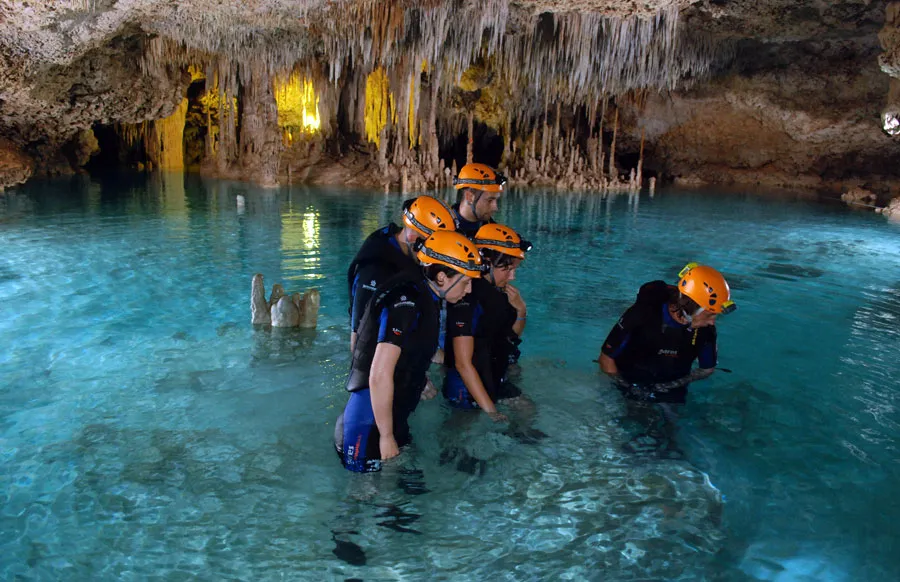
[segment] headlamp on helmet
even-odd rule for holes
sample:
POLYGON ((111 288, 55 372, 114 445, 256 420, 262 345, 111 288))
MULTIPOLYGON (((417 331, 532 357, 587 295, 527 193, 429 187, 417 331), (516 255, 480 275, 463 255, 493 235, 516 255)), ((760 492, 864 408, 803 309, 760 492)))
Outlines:
POLYGON ((481 250, 491 250, 520 259, 524 259, 526 252, 530 251, 533 247, 532 243, 523 239, 510 227, 497 223, 488 223, 479 228, 473 240, 476 246, 481 250))
POLYGON ((493 193, 502 192, 507 181, 507 177, 493 168, 484 164, 474 163, 463 165, 460 170, 458 176, 454 177, 453 182, 455 189, 459 190, 465 188, 469 188, 493 193))

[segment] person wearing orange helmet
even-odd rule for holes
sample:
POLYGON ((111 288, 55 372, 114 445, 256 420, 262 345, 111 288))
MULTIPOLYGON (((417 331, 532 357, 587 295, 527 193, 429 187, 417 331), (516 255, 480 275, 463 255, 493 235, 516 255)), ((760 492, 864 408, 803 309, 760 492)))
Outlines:
POLYGON ((493 216, 499 209, 498 202, 506 186, 507 179, 504 175, 487 165, 478 163, 470 163, 463 166, 460 170, 458 176, 454 178, 454 186, 458 193, 457 203, 453 207, 458 216, 458 230, 470 238, 474 236, 482 225, 493 222, 493 216))
POLYGON ((717 337, 715 325, 717 318, 736 309, 727 282, 721 273, 712 267, 689 263, 679 274, 679 282, 673 287, 660 280, 642 285, 635 302, 612 328, 603 345, 599 359, 602 371, 610 376, 626 397, 633 400, 668 403, 684 403, 688 385, 694 381, 708 378, 713 372, 717 363, 717 337), (698 368, 693 369, 694 360, 698 362, 698 368))
POLYGON ((373 232, 364 242, 348 268, 347 280, 350 300, 351 336, 350 346, 352 351, 356 341, 359 324, 365 308, 378 286, 388 278, 404 270, 419 272, 412 246, 416 241, 423 240, 437 230, 456 231, 456 220, 451 210, 444 202, 429 196, 422 196, 405 201, 402 207, 402 227, 392 223, 373 232))
POLYGON ((401 271, 381 286, 372 297, 360 322, 347 387, 351 397, 335 425, 335 447, 344 467, 353 472, 372 472, 380 470, 382 462, 400 454, 400 448, 411 441, 408 419, 419 402, 432 356, 437 348, 440 329, 440 305, 443 300, 452 305, 468 293, 473 279, 481 277, 482 261, 475 245, 461 234, 438 229, 425 240, 414 245, 420 268, 401 271))
POLYGON ((473 240, 484 258, 486 270, 482 278, 473 282, 472 293, 447 309, 447 340, 444 363, 448 366, 443 392, 449 403, 456 408, 481 409, 495 420, 506 420, 505 416, 497 412, 496 401, 521 396, 520 389, 507 380, 507 368, 518 356, 518 346, 525 327, 527 315, 526 305, 519 292, 510 282, 515 281, 516 272, 532 245, 511 228, 497 223, 483 225, 477 232, 473 240))

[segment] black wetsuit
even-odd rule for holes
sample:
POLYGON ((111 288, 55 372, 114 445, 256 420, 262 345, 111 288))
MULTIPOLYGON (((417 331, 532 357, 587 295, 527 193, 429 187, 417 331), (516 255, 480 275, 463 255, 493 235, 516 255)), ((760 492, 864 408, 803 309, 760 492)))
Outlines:
POLYGON ((401 272, 406 271, 417 274, 421 271, 413 259, 403 254, 395 237, 402 229, 393 223, 374 232, 366 239, 349 267, 347 277, 350 302, 351 331, 357 332, 364 311, 376 289, 387 280, 401 272))
POLYGON ((473 363, 489 396, 494 401, 521 396, 521 391, 506 379, 507 368, 518 359, 520 338, 512 329, 517 319, 517 312, 510 304, 505 293, 484 279, 474 279, 470 293, 457 303, 447 306, 447 338, 444 363, 448 368, 443 389, 444 395, 452 405, 462 408, 477 408, 476 404, 455 367, 455 357, 452 340, 456 337, 474 337, 473 363))
POLYGON ((670 382, 690 375, 694 360, 698 360, 700 368, 715 368, 717 360, 716 329, 712 326, 696 329, 680 324, 672 318, 668 311, 669 287, 664 281, 656 281, 643 285, 638 296, 638 301, 627 310, 610 332, 601 351, 614 360, 620 374, 625 381, 633 385, 631 389, 623 389, 623 393, 629 398, 659 402, 685 402, 687 386, 664 392, 657 392, 651 389, 652 384, 670 382))
POLYGON ((417 406, 425 383, 426 374, 437 347, 439 328, 439 300, 420 273, 415 277, 402 272, 377 290, 366 309, 359 328, 347 388, 351 396, 335 427, 335 447, 346 469, 357 472, 379 471, 381 467, 379 442, 380 436, 373 413, 370 391, 369 374, 378 343, 388 343, 400 347, 402 351, 394 369, 393 418, 393 434, 398 446, 402 447, 412 441, 407 420, 417 406))
POLYGON ((489 219, 486 221, 479 221, 471 222, 465 219, 460 213, 460 202, 451 207, 456 214, 458 224, 457 227, 457 232, 461 233, 470 239, 474 239, 474 238, 478 231, 484 224, 495 223, 494 219, 489 219))

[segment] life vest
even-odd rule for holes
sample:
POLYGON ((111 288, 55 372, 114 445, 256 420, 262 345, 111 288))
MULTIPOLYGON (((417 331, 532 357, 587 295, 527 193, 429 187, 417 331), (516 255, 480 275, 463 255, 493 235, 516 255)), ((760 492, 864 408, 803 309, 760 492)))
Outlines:
POLYGON ((698 356, 700 346, 707 340, 715 341, 715 327, 695 329, 668 323, 667 307, 673 288, 663 281, 652 281, 641 286, 636 301, 630 309, 630 318, 638 323, 633 326, 632 334, 622 354, 615 359, 624 378, 630 382, 645 384, 673 381, 690 373, 693 362, 698 356))
POLYGON ((382 310, 396 302, 409 301, 414 303, 417 316, 414 328, 407 332, 394 371, 394 388, 393 407, 395 424, 406 429, 406 418, 415 410, 424 387, 426 374, 438 345, 440 312, 438 304, 420 271, 417 277, 407 270, 396 275, 378 289, 367 307, 359 328, 358 337, 353 356, 346 390, 353 392, 370 388, 369 375, 377 346, 382 310))
POLYGON ((415 263, 390 242, 402 229, 395 224, 391 224, 375 231, 368 236, 360 248, 350 265, 347 272, 348 294, 350 301, 348 312, 352 310, 354 292, 353 288, 354 282, 360 270, 374 263, 382 263, 386 271, 395 272, 416 267, 415 263))
MULTIPOLYGON (((472 291, 464 300, 479 303, 476 309, 478 320, 473 331, 473 364, 491 398, 495 399, 497 390, 505 376, 510 363, 518 358, 519 351, 517 346, 522 342, 512 328, 516 321, 517 313, 509 303, 505 293, 484 279, 475 279, 472 284, 472 291)), ((445 364, 451 367, 455 366, 455 355, 452 345, 449 341, 445 350, 445 364)))

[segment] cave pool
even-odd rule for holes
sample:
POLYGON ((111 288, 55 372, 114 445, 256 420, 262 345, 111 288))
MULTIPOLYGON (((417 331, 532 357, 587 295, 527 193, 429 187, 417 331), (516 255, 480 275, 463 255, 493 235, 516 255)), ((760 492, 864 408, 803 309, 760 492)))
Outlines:
POLYGON ((534 190, 506 192, 498 219, 518 229, 536 245, 517 277, 530 310, 518 384, 536 401, 543 441, 522 444, 483 415, 463 432, 448 429, 449 409, 438 399, 423 403, 411 419, 416 441, 400 461, 374 476, 343 471, 332 447, 333 424, 345 402, 348 356, 346 266, 365 235, 399 215, 399 194, 293 187, 270 190, 187 175, 118 174, 31 182, 0 196, 0 580, 41 580, 900 580, 900 229, 879 217, 806 196, 742 192, 658 191, 655 196, 564 194, 534 190), (712 264, 727 274, 739 310, 719 321, 720 373, 693 386, 667 451, 628 448, 642 428, 626 419, 623 398, 601 378, 593 361, 606 334, 645 280, 674 277, 689 260, 712 264), (250 279, 257 272, 295 292, 316 285, 324 298, 316 331, 256 330, 249 324, 250 279), (465 451, 475 464, 444 463, 448 446, 465 451))

